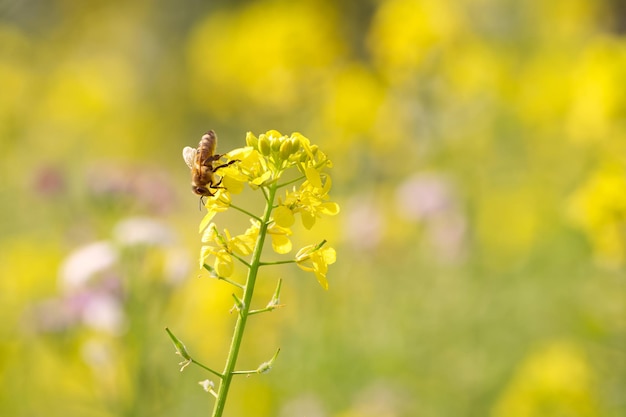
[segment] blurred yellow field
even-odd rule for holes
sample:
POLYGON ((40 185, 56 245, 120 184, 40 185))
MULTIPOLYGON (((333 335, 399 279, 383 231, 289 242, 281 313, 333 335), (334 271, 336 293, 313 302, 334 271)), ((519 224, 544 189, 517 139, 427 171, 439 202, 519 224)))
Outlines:
MULTIPOLYGON (((262 207, 264 195, 237 184, 234 162, 194 185, 217 187, 192 193, 190 171, 180 154, 186 146, 195 157, 200 137, 212 128, 220 138, 216 152, 227 154, 273 128, 285 136, 284 160, 305 149, 297 138, 309 138, 332 162, 331 200, 320 199, 307 217, 289 210, 306 198, 288 186, 276 193, 277 221, 266 244, 270 261, 286 254, 299 264, 261 267, 251 308, 264 309, 281 278, 280 309, 250 318, 236 368, 255 369, 280 349, 270 372, 234 379, 224 416, 330 417, 473 416, 479 417, 624 416, 626 407, 626 19, 619 1, 375 0, 364 1, 284 0, 189 2, 4 2, 0 7, 0 181, 0 416, 209 416, 215 399, 208 393, 210 374, 196 366, 181 368, 166 327, 183 341, 191 357, 219 370, 224 366, 238 309, 231 287, 198 267, 200 248, 221 237, 197 234, 207 209, 198 210, 200 194, 215 210, 216 230, 234 241, 235 253, 249 255, 255 225, 235 210, 223 211, 209 200, 225 186, 241 208, 262 207)), ((220 250, 202 249, 216 271, 239 283, 246 270, 220 250)), ((303 178, 328 193, 330 180, 309 170, 303 178)), ((232 161, 250 156, 240 149, 232 161)))

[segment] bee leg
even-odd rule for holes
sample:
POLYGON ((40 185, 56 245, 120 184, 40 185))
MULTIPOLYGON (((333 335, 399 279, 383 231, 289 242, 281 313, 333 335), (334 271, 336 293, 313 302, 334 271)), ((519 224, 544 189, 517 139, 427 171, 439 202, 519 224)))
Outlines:
POLYGON ((220 187, 220 185, 222 182, 223 178, 219 178, 221 179, 215 184, 212 184, 208 187, 211 189, 223 189, 226 187, 220 187))
POLYGON ((236 162, 239 162, 239 160, 232 160, 225 164, 220 165, 213 168, 214 173, 218 169, 226 167, 236 162))
POLYGON ((225 189, 227 188, 219 185, 222 183, 222 178, 220 178, 220 179, 216 184, 212 184, 207 187, 210 189, 225 189))
POLYGON ((211 167, 213 162, 218 160, 220 159, 222 155, 212 155, 203 160, 201 164, 203 166, 211 167))

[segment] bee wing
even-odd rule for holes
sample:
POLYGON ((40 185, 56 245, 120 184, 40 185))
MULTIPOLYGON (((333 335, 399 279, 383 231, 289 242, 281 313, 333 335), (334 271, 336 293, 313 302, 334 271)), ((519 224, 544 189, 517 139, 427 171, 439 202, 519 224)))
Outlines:
POLYGON ((182 152, 183 158, 186 164, 187 164, 190 169, 193 169, 194 164, 197 151, 197 149, 190 147, 185 147, 182 152))

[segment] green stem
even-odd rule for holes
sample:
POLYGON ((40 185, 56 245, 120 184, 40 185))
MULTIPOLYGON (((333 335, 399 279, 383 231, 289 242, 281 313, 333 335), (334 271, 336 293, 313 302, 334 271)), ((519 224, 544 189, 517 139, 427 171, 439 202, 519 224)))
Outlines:
POLYGON ((263 309, 252 310, 249 312, 249 316, 265 312, 269 312, 274 311, 272 310, 285 306, 277 304, 269 307, 261 308, 263 309))
POLYGON ((276 265, 285 264, 296 263, 296 260, 292 260, 275 261, 265 262, 261 262, 260 261, 259 266, 265 266, 276 265))
POLYGON ((223 375, 220 373, 206 366, 192 358, 191 357, 191 362, 200 367, 212 373, 218 377, 223 379, 223 375))
POLYGON ((239 207, 231 203, 230 206, 231 207, 239 211, 260 222, 262 221, 262 219, 255 215, 242 208, 239 207))
POLYGON ((240 289, 244 289, 243 285, 239 283, 218 275, 214 268, 209 265, 205 263, 203 266, 211 275, 213 277, 219 280, 221 280, 240 289))
POLYGON ((307 177, 303 176, 305 175, 301 175, 301 176, 283 183, 277 185, 277 188, 281 188, 297 182, 307 177))
POLYGON ((244 259, 234 253, 231 252, 231 256, 232 256, 243 264, 248 268, 250 268, 250 264, 244 259))
POLYGON ((243 308, 238 314, 228 355, 217 395, 217 399, 214 406, 212 417, 221 417, 223 413, 231 381, 234 374, 236 363, 241 345, 246 324, 249 313, 257 275, 260 264, 260 260, 267 231, 268 224, 271 217, 272 207, 276 192, 275 182, 269 190, 264 214, 260 226, 259 234, 254 248, 245 286, 243 297, 243 308))

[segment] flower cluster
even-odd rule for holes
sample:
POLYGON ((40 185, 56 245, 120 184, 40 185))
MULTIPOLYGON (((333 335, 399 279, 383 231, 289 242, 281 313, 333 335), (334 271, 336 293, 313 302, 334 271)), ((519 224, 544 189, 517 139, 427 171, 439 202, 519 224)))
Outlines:
POLYGON ((294 223, 294 215, 298 213, 301 215, 302 223, 306 229, 310 229, 314 226, 316 219, 324 215, 336 215, 339 211, 339 207, 337 203, 328 201, 328 194, 332 183, 330 177, 325 174, 322 176, 318 170, 314 167, 307 167, 304 171, 306 179, 298 189, 294 188, 286 193, 285 199, 281 201, 275 212, 275 219, 278 224, 288 227, 294 223))
MULTIPOLYGON (((274 252, 285 255, 292 251, 291 228, 298 214, 301 218, 302 223, 307 230, 313 227, 317 219, 325 215, 336 215, 340 210, 338 204, 328 200, 332 182, 325 169, 331 167, 332 163, 323 152, 299 132, 286 137, 273 129, 258 136, 248 133, 246 139, 247 146, 230 151, 224 156, 230 161, 237 161, 219 171, 224 188, 219 190, 214 197, 208 199, 206 206, 208 212, 200 224, 203 246, 201 250, 200 266, 208 265, 218 276, 227 278, 234 273, 236 259, 250 268, 248 258, 253 252, 261 233, 270 237, 274 252), (233 236, 228 230, 220 231, 212 221, 215 215, 232 207, 250 217, 251 225, 243 234, 233 236), (262 190, 267 205, 266 216, 258 216, 243 208, 233 204, 231 194, 241 192, 247 184, 252 190, 262 190), (278 189, 286 189, 284 196, 277 197, 278 189)), ((322 244, 306 246, 291 260, 303 269, 314 273, 322 287, 327 288, 326 276, 328 265, 335 261, 335 250, 322 244)))

